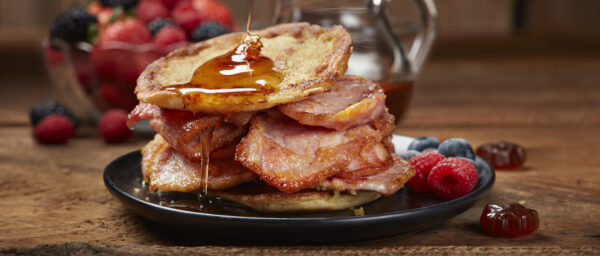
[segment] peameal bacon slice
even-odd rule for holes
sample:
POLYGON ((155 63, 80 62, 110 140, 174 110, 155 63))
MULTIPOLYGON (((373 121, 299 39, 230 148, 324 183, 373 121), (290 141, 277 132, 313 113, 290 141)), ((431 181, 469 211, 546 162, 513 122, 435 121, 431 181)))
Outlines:
POLYGON ((373 175, 353 178, 346 178, 335 176, 327 179, 314 187, 320 190, 337 191, 373 191, 378 192, 384 195, 391 195, 400 190, 409 179, 414 176, 415 171, 411 165, 395 154, 390 154, 393 160, 393 164, 385 170, 379 173, 373 175))
POLYGON ((359 157, 363 149, 383 140, 394 128, 394 118, 387 113, 367 124, 356 126, 347 130, 338 131, 321 127, 303 125, 276 110, 272 110, 253 117, 248 135, 242 139, 236 150, 236 160, 240 161, 243 165, 257 173, 262 180, 283 192, 292 193, 306 188, 310 188, 329 177, 339 173, 346 169, 351 162, 359 157))
POLYGON ((129 114, 128 124, 132 125, 143 119, 148 119, 150 126, 160 134, 175 149, 186 158, 192 161, 197 162, 201 161, 202 136, 200 136, 204 129, 210 126, 216 126, 211 139, 211 151, 215 150, 238 141, 246 134, 248 127, 246 124, 254 113, 244 112, 227 117, 217 115, 197 114, 188 111, 172 110, 162 108, 156 105, 145 103, 141 103, 129 114))
MULTIPOLYGON (((187 160, 175 151, 161 136, 157 134, 154 139, 147 144, 142 150, 142 172, 145 180, 148 184, 151 192, 157 190, 167 192, 193 192, 198 190, 204 186, 204 180, 202 177, 201 163, 187 160)), ((233 150, 230 154, 228 157, 211 157, 209 164, 208 185, 208 189, 217 190, 229 188, 244 183, 255 180, 258 176, 233 159, 233 150)))
POLYGON ((305 125, 320 126, 326 127, 338 130, 344 130, 354 126, 367 123, 375 118, 379 117, 385 110, 385 96, 382 90, 378 85, 371 81, 357 76, 345 76, 337 80, 329 92, 317 94, 298 102, 281 105, 277 106, 281 112, 305 125))

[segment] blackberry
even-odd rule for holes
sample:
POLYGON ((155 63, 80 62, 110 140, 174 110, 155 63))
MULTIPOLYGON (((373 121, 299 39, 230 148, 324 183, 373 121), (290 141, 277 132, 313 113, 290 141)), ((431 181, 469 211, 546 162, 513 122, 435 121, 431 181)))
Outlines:
POLYGON ((430 149, 431 148, 436 149, 439 145, 440 144, 438 139, 434 137, 430 136, 424 136, 422 137, 416 138, 408 147, 409 150, 414 150, 422 152, 426 149, 430 149))
POLYGON ((121 6, 125 9, 128 9, 138 4, 139 0, 100 0, 100 2, 103 6, 108 7, 121 6))
POLYGON ((169 19, 157 18, 148 24, 148 28, 150 32, 151 32, 153 36, 157 34, 162 28, 169 26, 176 26, 175 22, 169 19))
POLYGON ((97 18, 89 13, 84 8, 78 7, 74 7, 60 14, 53 22, 50 29, 50 38, 55 39, 61 39, 67 42, 72 43, 83 41, 86 41, 88 34, 88 27, 92 24, 97 22, 97 18))
POLYGON ((202 41, 219 36, 220 35, 230 33, 231 31, 227 28, 218 23, 212 22, 205 22, 195 28, 191 35, 191 38, 193 42, 198 42, 202 41))
POLYGON ((462 157, 470 159, 475 160, 475 154, 471 146, 468 141, 462 138, 451 138, 444 141, 439 145, 438 150, 439 153, 447 157, 462 157))
POLYGON ((32 107, 29 114, 30 116, 30 120, 33 126, 35 126, 43 119, 48 116, 55 114, 62 115, 70 119, 74 126, 78 127, 80 122, 78 118, 74 116, 71 112, 54 100, 51 100, 39 103, 32 107))

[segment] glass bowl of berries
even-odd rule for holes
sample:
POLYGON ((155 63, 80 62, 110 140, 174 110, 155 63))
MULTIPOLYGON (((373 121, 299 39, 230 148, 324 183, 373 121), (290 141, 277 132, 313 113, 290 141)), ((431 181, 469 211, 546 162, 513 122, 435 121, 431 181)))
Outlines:
POLYGON ((130 111, 138 103, 134 93, 137 78, 148 64, 174 50, 194 42, 202 41, 234 30, 234 19, 228 7, 217 0, 98 0, 89 2, 85 5, 75 6, 58 15, 50 27, 49 37, 42 42, 47 67, 60 100, 80 118, 97 121, 102 113, 110 109, 119 109, 130 111))

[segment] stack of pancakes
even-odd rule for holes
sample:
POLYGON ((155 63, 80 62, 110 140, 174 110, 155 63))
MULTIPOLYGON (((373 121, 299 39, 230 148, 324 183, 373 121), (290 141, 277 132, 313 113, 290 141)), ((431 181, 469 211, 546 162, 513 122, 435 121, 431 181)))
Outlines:
POLYGON ((210 194, 240 203, 262 212, 285 212, 335 210, 354 207, 397 192, 415 173, 409 164, 394 154, 390 140, 395 118, 385 108, 385 96, 378 85, 366 79, 354 76, 344 76, 352 49, 352 38, 340 25, 327 29, 305 23, 281 24, 255 33, 260 36, 263 46, 261 54, 273 60, 275 69, 283 75, 283 80, 261 98, 236 95, 205 94, 192 103, 186 102, 178 92, 161 89, 167 86, 188 83, 195 69, 207 61, 231 50, 244 40, 246 33, 228 34, 179 49, 149 65, 139 78, 136 93, 141 103, 130 114, 130 124, 146 118, 158 134, 143 150, 142 171, 150 190, 186 192, 197 192, 206 185, 210 194), (202 175, 202 150, 210 148, 209 170, 206 184, 202 175), (208 127, 216 127, 208 143, 204 134, 208 127))

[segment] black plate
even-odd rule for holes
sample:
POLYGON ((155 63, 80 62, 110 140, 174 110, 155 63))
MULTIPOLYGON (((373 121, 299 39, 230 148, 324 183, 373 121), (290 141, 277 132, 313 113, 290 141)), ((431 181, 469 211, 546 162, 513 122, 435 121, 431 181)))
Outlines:
POLYGON ((269 215, 259 213, 240 205, 213 199, 213 204, 199 210, 198 203, 194 195, 187 193, 150 193, 143 184, 140 165, 141 157, 140 151, 134 151, 118 158, 107 166, 104 173, 104 181, 107 189, 131 211, 144 218, 171 226, 194 230, 199 235, 209 235, 214 239, 226 241, 289 242, 317 243, 359 241, 387 237, 416 230, 452 217, 459 214, 472 206, 476 200, 491 188, 495 179, 494 170, 482 159, 476 159, 482 164, 479 169, 479 181, 474 190, 465 196, 451 200, 440 198, 432 194, 420 194, 406 188, 389 197, 382 198, 363 206, 365 216, 355 216, 352 210, 305 214, 269 215))

